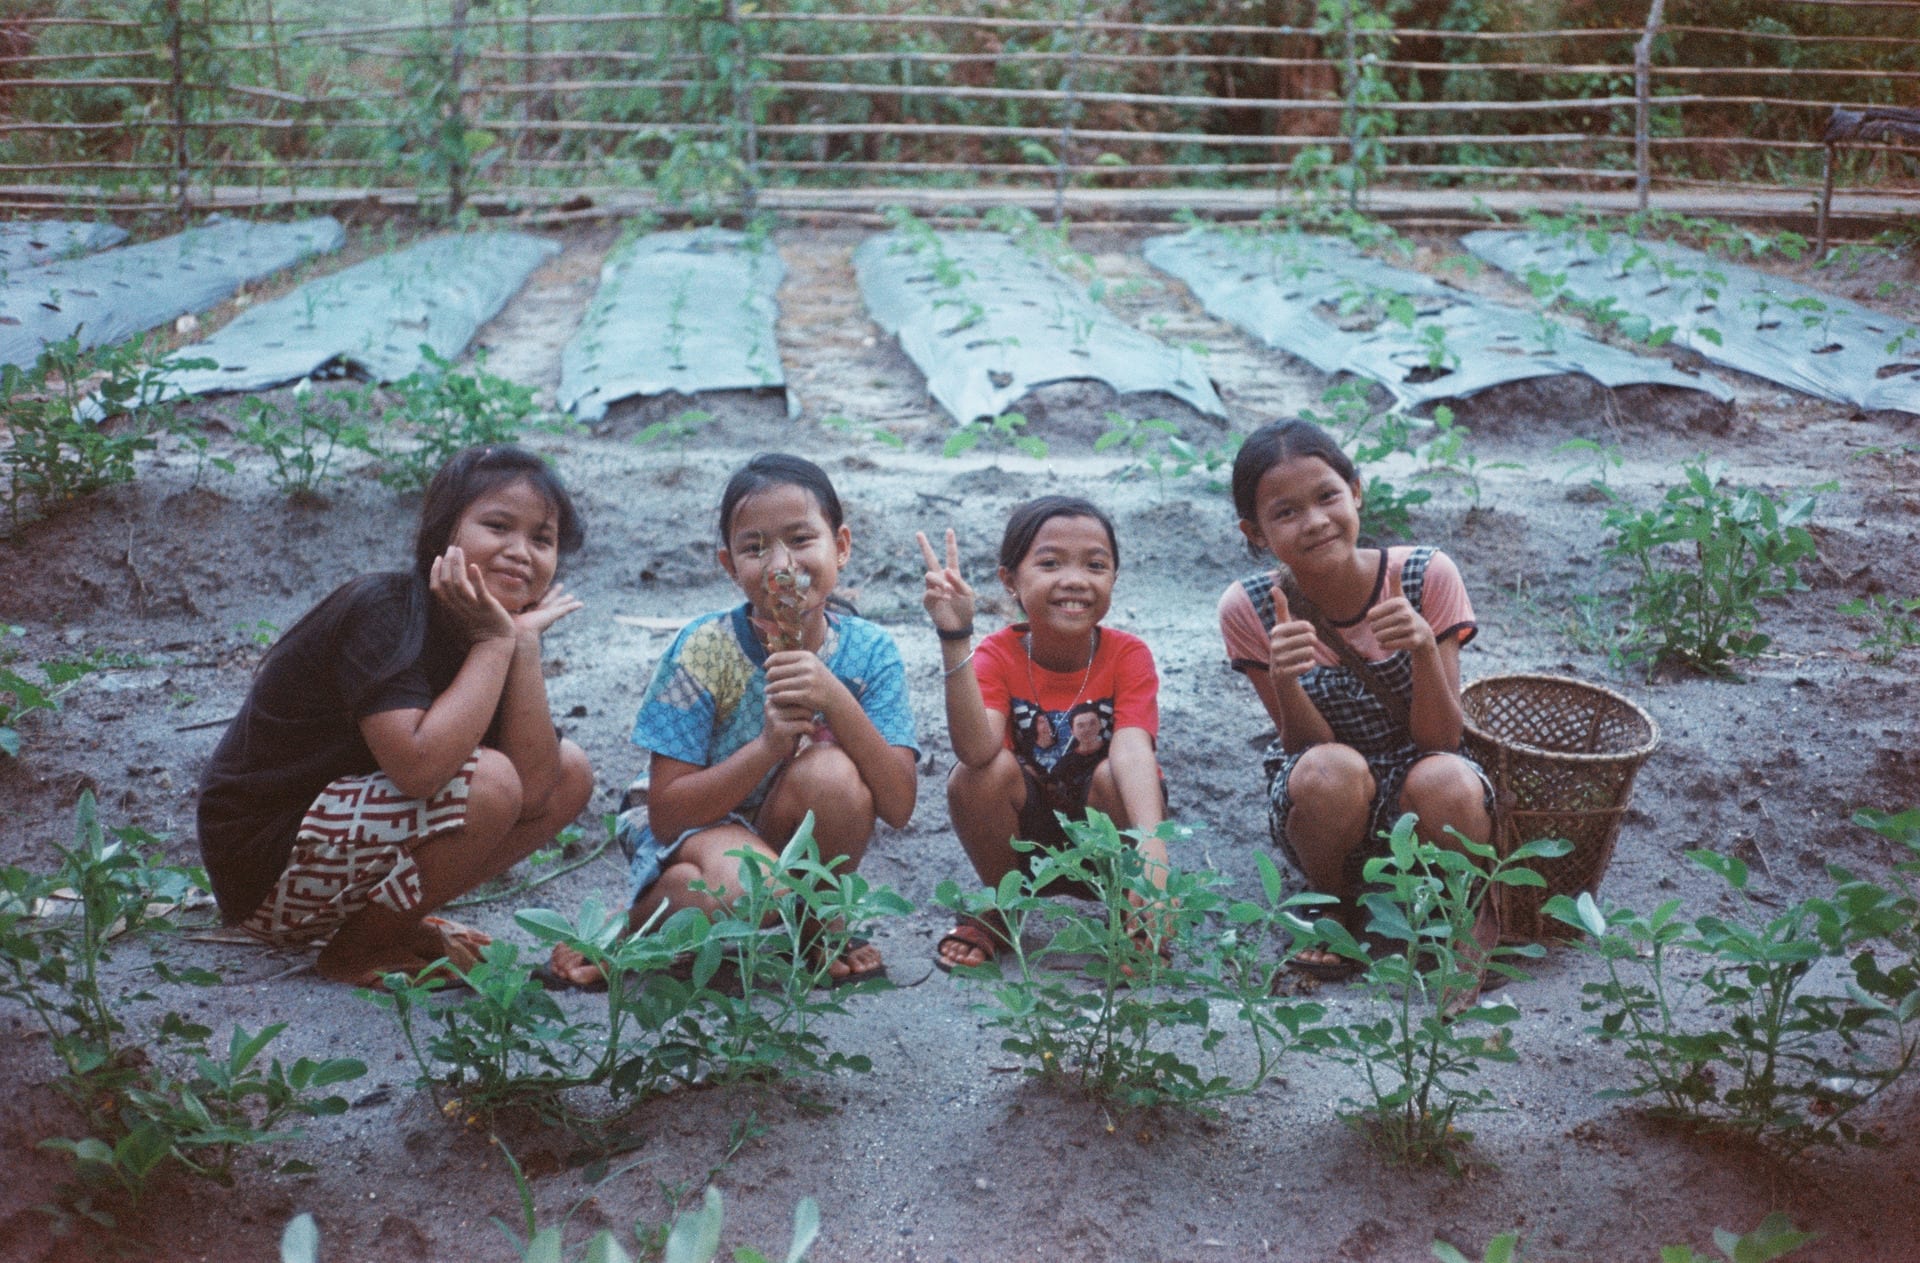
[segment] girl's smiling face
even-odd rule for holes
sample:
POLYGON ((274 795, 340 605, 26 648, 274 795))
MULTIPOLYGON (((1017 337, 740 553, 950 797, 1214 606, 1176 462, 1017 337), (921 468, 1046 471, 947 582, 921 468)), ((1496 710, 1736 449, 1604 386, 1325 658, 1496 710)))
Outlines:
POLYGON ((816 619, 850 554, 851 533, 845 525, 833 528, 812 492, 803 487, 782 483, 765 486, 743 497, 732 512, 726 543, 717 553, 719 563, 746 596, 758 617, 771 619, 765 575, 784 558, 794 572, 809 577, 804 599, 809 623, 816 619))
POLYGON ((525 478, 517 478, 477 497, 462 511, 448 543, 461 548, 467 562, 480 568, 485 588, 510 612, 518 613, 537 603, 546 593, 556 572, 559 546, 558 510, 525 478))
POLYGON ((1062 515, 1049 518, 1039 527, 1026 554, 1012 570, 1000 568, 999 579, 1019 603, 1036 636, 1044 634, 1056 638, 1085 638, 1109 611, 1117 567, 1107 529, 1098 519, 1081 515, 1062 515))
POLYGON ((1253 546, 1264 548, 1295 571, 1331 572, 1352 560, 1358 539, 1361 490, 1358 481, 1348 483, 1327 462, 1311 455, 1287 459, 1270 466, 1259 479, 1255 499, 1255 520, 1239 522, 1242 532, 1253 546))

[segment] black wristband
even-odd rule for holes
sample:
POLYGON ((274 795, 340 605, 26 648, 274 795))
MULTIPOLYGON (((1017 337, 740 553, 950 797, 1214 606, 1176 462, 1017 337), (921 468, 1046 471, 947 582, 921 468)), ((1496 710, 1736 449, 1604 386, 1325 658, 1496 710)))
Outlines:
POLYGON ((951 641, 955 642, 969 640, 974 634, 974 626, 970 623, 965 627, 951 630, 936 627, 937 636, 942 641, 951 641))

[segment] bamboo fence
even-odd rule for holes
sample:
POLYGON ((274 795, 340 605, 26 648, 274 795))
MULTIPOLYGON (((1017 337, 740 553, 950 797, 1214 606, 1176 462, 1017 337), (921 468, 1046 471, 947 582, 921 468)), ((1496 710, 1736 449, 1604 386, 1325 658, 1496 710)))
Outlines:
MULTIPOLYGON (((121 6, 47 14, 0 17, 0 209, 96 202, 187 216, 204 207, 356 199, 559 208, 622 189, 671 205, 716 204, 750 211, 762 190, 779 190, 783 208, 842 203, 848 187, 1027 190, 1060 213, 1075 191, 1292 188, 1316 170, 1357 194, 1363 186, 1546 187, 1629 192, 1643 208, 1656 188, 1818 190, 1825 174, 1845 193, 1920 192, 1920 149, 1894 142, 1828 151, 1819 138, 1833 108, 1920 104, 1920 41, 1920 0, 1783 0, 1747 28, 1686 21, 1689 0, 1651 0, 1636 25, 1504 32, 1385 26, 1368 0, 1346 0, 1335 22, 1263 25, 1123 21, 1097 0, 1059 0, 1055 18, 936 13, 760 11, 736 0, 654 0, 659 9, 542 13, 542 6, 588 0, 421 0, 417 18, 349 24, 294 19, 273 0, 152 0, 153 22, 128 21, 121 6)), ((1267 11, 1315 7, 1278 0, 1267 11)))

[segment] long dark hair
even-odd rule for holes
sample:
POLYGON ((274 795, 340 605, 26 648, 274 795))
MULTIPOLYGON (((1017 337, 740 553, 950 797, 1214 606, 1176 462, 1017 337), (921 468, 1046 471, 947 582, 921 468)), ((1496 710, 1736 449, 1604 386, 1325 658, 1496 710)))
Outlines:
POLYGON ((434 560, 445 552, 463 514, 475 501, 501 487, 524 478, 552 507, 557 517, 557 549, 563 556, 577 551, 584 544, 584 530, 570 496, 549 464, 542 457, 513 444, 497 444, 465 448, 454 456, 435 474, 424 494, 414 548, 414 572, 424 580, 434 560))
POLYGON ((558 521, 557 544, 562 555, 577 551, 584 544, 584 528, 569 494, 550 465, 540 456, 514 445, 499 444, 466 448, 451 458, 435 475, 425 493, 415 537, 413 571, 365 574, 340 586, 289 628, 262 662, 259 669, 310 623, 336 619, 368 590, 399 583, 404 606, 400 633, 387 657, 372 669, 362 696, 345 699, 355 709, 383 685, 421 659, 436 611, 427 582, 433 561, 445 551, 465 510, 477 499, 516 480, 525 479, 553 506, 558 521))
POLYGON ((1006 571, 1014 571, 1031 550, 1038 533, 1047 521, 1060 517, 1087 517, 1095 520, 1105 529, 1116 570, 1121 562, 1114 525, 1105 512, 1085 498, 1048 494, 1017 505, 1009 516, 999 553, 999 566, 1006 571))
POLYGON ((1310 457, 1322 460, 1348 485, 1358 481, 1358 471, 1354 462, 1324 429, 1302 418, 1283 418, 1263 426, 1245 439, 1235 458, 1231 481, 1232 496, 1239 518, 1249 522, 1256 521, 1258 485, 1265 473, 1274 466, 1296 458, 1310 457))
POLYGON ((833 531, 837 532, 844 522, 842 505, 828 476, 818 465, 801 457, 785 453, 758 453, 731 476, 723 492, 719 513, 720 543, 729 546, 731 521, 740 503, 752 494, 772 486, 794 486, 812 495, 833 531))

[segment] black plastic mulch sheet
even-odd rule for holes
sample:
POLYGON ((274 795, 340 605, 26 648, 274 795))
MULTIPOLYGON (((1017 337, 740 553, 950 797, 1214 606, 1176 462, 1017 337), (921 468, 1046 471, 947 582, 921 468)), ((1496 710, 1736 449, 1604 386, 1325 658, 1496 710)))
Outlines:
POLYGON ((340 224, 329 216, 283 224, 216 219, 203 226, 156 240, 10 272, 0 290, 0 363, 32 364, 46 345, 76 335, 84 348, 110 344, 218 304, 246 285, 315 255, 339 249, 345 238, 340 224))
POLYGON ((180 359, 211 358, 217 367, 174 372, 164 379, 168 393, 191 394, 256 390, 294 381, 334 363, 373 381, 393 381, 426 365, 422 344, 444 359, 462 354, 480 327, 498 313, 538 266, 560 250, 555 242, 526 234, 482 232, 434 237, 309 282, 278 299, 248 309, 207 340, 179 350, 180 359))
POLYGON ((869 239, 855 251, 856 270, 867 307, 877 323, 895 337, 925 375, 928 392, 960 423, 999 416, 1039 385, 1072 380, 1097 380, 1124 394, 1158 392, 1173 396, 1200 412, 1224 417, 1224 407, 1198 356, 1186 348, 1174 348, 1125 323, 1047 261, 998 233, 930 233, 911 235, 892 233, 869 239))
POLYGON ((63 259, 79 257, 120 244, 128 235, 124 229, 110 223, 62 220, 24 221, 0 222, 0 283, 4 283, 6 274, 16 269, 37 266, 63 259))
POLYGON ((1142 251, 1149 262, 1187 284, 1209 312, 1328 374, 1351 373, 1378 383, 1407 409, 1445 398, 1462 398, 1507 382, 1565 374, 1585 375, 1607 386, 1658 384, 1706 392, 1724 402, 1732 399, 1732 388, 1715 378, 1601 342, 1538 312, 1523 311, 1446 286, 1423 274, 1373 259, 1342 238, 1200 230, 1150 239, 1142 251))
POLYGON ((585 422, 596 421, 618 400, 673 392, 690 396, 706 391, 783 388, 785 379, 776 338, 777 290, 785 274, 784 265, 768 240, 734 231, 708 228, 645 235, 616 250, 602 268, 598 292, 578 331, 563 352, 558 404, 585 422))
POLYGON ((1793 281, 1677 245, 1637 240, 1622 234, 1583 233, 1568 235, 1488 230, 1471 234, 1462 241, 1471 252, 1523 280, 1536 273, 1543 286, 1642 320, 1653 330, 1671 330, 1671 340, 1708 360, 1809 394, 1867 409, 1920 413, 1920 327, 1793 281))

